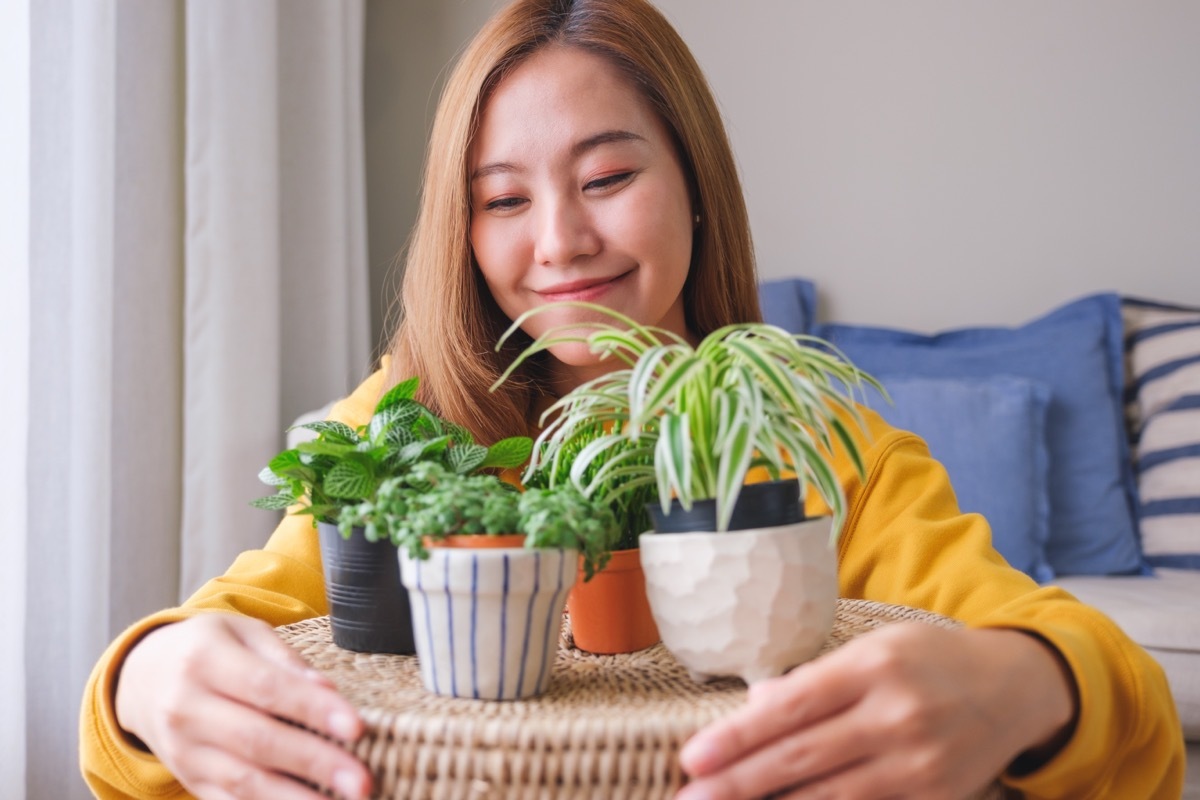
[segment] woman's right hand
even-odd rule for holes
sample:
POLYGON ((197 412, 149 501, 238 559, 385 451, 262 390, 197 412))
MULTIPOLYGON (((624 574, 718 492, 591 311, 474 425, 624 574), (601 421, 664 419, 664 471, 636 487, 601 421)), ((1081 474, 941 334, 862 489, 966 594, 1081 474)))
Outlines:
POLYGON ((139 738, 188 791, 201 798, 271 798, 313 800, 322 796, 296 780, 329 788, 348 799, 368 796, 371 778, 365 766, 342 747, 311 732, 316 731, 341 740, 355 741, 364 728, 353 706, 338 694, 330 681, 307 665, 263 621, 231 614, 215 613, 198 616, 151 631, 127 656, 119 677, 115 701, 118 723, 139 738), (301 729, 281 720, 296 722, 310 730, 301 729))

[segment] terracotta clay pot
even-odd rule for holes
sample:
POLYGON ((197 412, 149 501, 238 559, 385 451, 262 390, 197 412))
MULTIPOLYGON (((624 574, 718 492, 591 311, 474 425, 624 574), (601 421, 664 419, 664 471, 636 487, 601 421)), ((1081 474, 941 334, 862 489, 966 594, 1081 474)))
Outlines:
POLYGON ((426 540, 425 544, 427 548, 467 548, 471 549, 482 548, 523 548, 526 537, 522 534, 501 534, 497 535, 485 534, 471 535, 454 535, 438 541, 426 540))
POLYGON ((639 549, 633 548, 614 552, 605 568, 594 575, 590 581, 583 582, 581 562, 580 576, 570 594, 567 606, 576 647, 587 652, 598 654, 630 653, 647 648, 661 640, 648 600, 639 549))

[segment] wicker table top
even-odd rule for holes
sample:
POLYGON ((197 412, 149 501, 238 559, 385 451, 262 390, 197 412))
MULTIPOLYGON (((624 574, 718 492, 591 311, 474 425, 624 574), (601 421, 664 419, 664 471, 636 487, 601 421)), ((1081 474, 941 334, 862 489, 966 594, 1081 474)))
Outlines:
MULTIPOLYGON (((738 707, 746 696, 746 685, 736 678, 697 685, 661 644, 630 655, 596 656, 576 649, 565 624, 551 683, 545 696, 522 701, 495 702, 442 697, 424 690, 415 656, 352 653, 333 645, 327 616, 278 628, 278 634, 316 668, 326 673, 361 713, 368 731, 352 749, 373 771, 377 798, 410 798, 669 798, 685 780, 678 766, 678 749, 697 729, 738 707)), ((955 628, 958 622, 928 612, 866 601, 840 599, 834 629, 822 653, 881 625, 907 620, 955 628)))

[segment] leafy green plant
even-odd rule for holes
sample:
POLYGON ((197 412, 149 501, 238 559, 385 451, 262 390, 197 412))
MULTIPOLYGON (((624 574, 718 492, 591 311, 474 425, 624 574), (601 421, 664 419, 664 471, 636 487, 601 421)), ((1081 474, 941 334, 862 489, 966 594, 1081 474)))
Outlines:
POLYGON ((714 499, 720 531, 725 531, 749 469, 761 466, 776 480, 789 471, 797 476, 802 494, 811 483, 833 511, 835 538, 845 514, 845 498, 829 460, 835 441, 841 443, 861 476, 865 471, 859 447, 842 417, 861 427, 865 424, 852 399, 865 382, 887 395, 877 381, 845 360, 832 346, 815 337, 796 335, 764 323, 733 324, 712 332, 695 347, 673 332, 639 323, 609 308, 585 302, 569 301, 537 307, 518 318, 500 340, 499 347, 532 316, 566 305, 599 313, 614 321, 573 323, 549 329, 517 358, 496 385, 532 355, 565 342, 584 342, 602 359, 613 358, 626 365, 569 391, 546 411, 525 478, 547 472, 559 479, 564 475, 586 496, 612 500, 652 485, 665 514, 674 498, 687 510, 696 500, 714 499))
POLYGON ((415 376, 396 385, 379 400, 368 423, 356 429, 338 421, 319 421, 298 426, 316 432, 316 438, 280 453, 258 474, 261 481, 278 489, 274 495, 254 500, 252 506, 276 511, 301 504, 293 513, 313 516, 317 520, 334 523, 343 509, 373 497, 386 478, 404 474, 420 463, 433 462, 456 474, 468 474, 482 469, 518 467, 528 459, 532 445, 530 437, 510 437, 488 447, 478 444, 467 429, 445 420, 414 399, 419 383, 415 376))
MULTIPOLYGON (((556 446, 544 441, 540 442, 529 469, 522 478, 526 487, 554 489, 569 486, 591 487, 591 501, 607 505, 615 515, 621 528, 620 537, 613 550, 624 550, 638 548, 638 536, 652 526, 647 505, 654 500, 654 480, 639 477, 631 472, 607 476, 599 476, 604 464, 598 460, 580 465, 578 486, 570 475, 580 453, 593 441, 610 433, 614 428, 594 421, 590 424, 581 424, 570 439, 556 446)), ((652 467, 653 451, 645 448, 638 450, 636 443, 625 440, 612 444, 608 452, 611 459, 621 456, 633 466, 652 467)))
POLYGON ((577 549, 584 558, 585 580, 604 566, 620 533, 616 518, 606 505, 590 501, 573 487, 521 491, 489 474, 466 475, 451 471, 436 462, 422 462, 404 474, 383 481, 373 498, 343 510, 338 524, 342 534, 348 536, 355 527, 362 527, 369 542, 387 538, 415 558, 428 558, 427 543, 456 535, 525 534, 525 547, 577 549))

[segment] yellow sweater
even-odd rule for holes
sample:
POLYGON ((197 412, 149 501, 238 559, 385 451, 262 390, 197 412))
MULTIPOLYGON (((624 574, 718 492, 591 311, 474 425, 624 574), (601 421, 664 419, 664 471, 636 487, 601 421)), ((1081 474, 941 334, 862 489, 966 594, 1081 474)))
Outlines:
MULTIPOLYGON (((839 545, 839 583, 842 596, 916 606, 959 619, 971 626, 1016 628, 1035 632, 1058 648, 1071 668, 1080 693, 1078 722, 1072 738, 1053 759, 1029 775, 1004 777, 1006 784, 1032 798, 1179 798, 1183 785, 1184 749, 1180 723, 1162 669, 1109 619, 1056 587, 1039 588, 1030 578, 1008 566, 991 546, 989 527, 979 515, 961 513, 945 472, 917 436, 890 428, 868 410, 867 479, 862 482, 841 453, 835 462, 847 496, 848 517, 839 545)), ((249 615, 277 626, 328 613, 317 538, 309 517, 286 517, 262 550, 243 552, 224 575, 207 583, 181 607, 160 612, 134 624, 113 642, 95 667, 84 693, 80 722, 81 766, 85 779, 99 798, 175 798, 189 796, 155 757, 137 748, 116 723, 113 698, 118 671, 128 650, 151 629, 201 613, 227 611, 249 615)), ((334 408, 330 417, 356 426, 368 420, 385 384, 380 371, 334 408)), ((807 499, 810 514, 825 511, 815 494, 807 499)))

